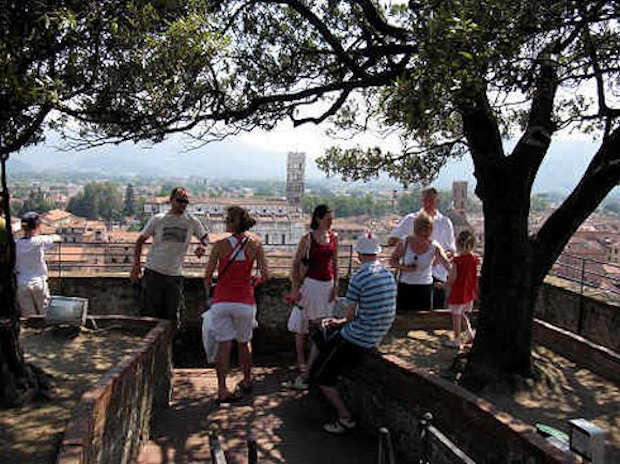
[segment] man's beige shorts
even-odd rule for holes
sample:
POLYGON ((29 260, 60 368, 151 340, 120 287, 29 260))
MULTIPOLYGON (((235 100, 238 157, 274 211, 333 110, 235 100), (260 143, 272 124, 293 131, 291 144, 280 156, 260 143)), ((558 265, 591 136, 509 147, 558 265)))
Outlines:
POLYGON ((46 280, 34 280, 23 286, 19 286, 17 290, 17 300, 19 309, 22 317, 27 317, 32 315, 43 314, 49 304, 50 296, 48 285, 46 280))

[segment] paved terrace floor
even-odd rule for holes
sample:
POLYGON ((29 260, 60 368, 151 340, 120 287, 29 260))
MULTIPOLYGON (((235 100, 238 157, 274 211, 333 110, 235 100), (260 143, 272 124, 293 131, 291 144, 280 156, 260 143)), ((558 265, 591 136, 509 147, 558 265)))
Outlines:
MULTIPOLYGON (((151 440, 144 447, 138 459, 138 464, 211 463, 208 432, 209 425, 214 422, 220 427, 219 436, 229 464, 247 464, 247 444, 248 431, 252 432, 256 438, 258 450, 258 463, 329 464, 368 464, 377 462, 377 438, 367 431, 357 429, 343 436, 332 436, 322 430, 322 423, 331 418, 331 409, 321 401, 317 392, 302 392, 286 390, 281 387, 281 382, 295 376, 291 368, 280 365, 254 366, 255 385, 253 393, 241 402, 228 405, 215 406, 217 378, 214 369, 175 369, 173 379, 174 393, 171 407, 157 416, 153 427, 151 440)), ((241 380, 241 373, 233 371, 229 379, 229 388, 241 380)))

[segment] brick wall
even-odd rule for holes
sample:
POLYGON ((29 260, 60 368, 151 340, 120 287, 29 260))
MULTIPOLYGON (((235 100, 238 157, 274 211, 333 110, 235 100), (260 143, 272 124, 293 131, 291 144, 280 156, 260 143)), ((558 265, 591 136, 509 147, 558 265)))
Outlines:
MULTIPOLYGON (((424 412, 431 412, 435 426, 478 464, 489 463, 577 463, 572 457, 545 442, 532 427, 505 413, 496 409, 488 402, 452 383, 424 371, 394 356, 373 354, 365 356, 361 364, 346 374, 343 387, 345 397, 357 418, 365 425, 374 429, 383 426, 390 430, 395 448, 406 462, 417 462, 422 453, 424 444, 419 437, 419 422, 424 412)), ((436 452, 434 464, 452 464, 459 461, 446 452, 436 452)))
POLYGON ((535 317, 578 334, 580 311, 583 311, 582 330, 580 335, 595 343, 609 348, 620 353, 620 331, 616 329, 620 326, 620 305, 596 297, 582 296, 578 293, 579 288, 566 288, 546 282, 540 289, 535 309, 535 317))
POLYGON ((93 388, 85 392, 72 414, 64 434, 57 460, 57 464, 129 463, 135 460, 142 444, 148 439, 153 415, 159 409, 168 405, 171 389, 171 347, 173 332, 172 325, 168 322, 145 318, 139 319, 122 317, 99 317, 95 320, 100 327, 121 322, 125 327, 150 325, 152 328, 136 348, 135 352, 106 373, 93 388))

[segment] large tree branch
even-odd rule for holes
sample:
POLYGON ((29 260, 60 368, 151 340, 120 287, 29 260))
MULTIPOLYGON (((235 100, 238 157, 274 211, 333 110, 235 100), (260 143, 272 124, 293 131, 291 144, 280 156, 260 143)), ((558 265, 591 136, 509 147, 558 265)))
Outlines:
POLYGON ((549 55, 548 48, 539 55, 537 60, 540 67, 538 75, 534 85, 534 94, 532 100, 527 127, 525 132, 515 147, 509 161, 522 174, 525 188, 531 189, 540 166, 546 154, 551 140, 551 136, 555 129, 552 117, 554 110, 554 100, 558 88, 557 69, 557 62, 549 55))
POLYGON ((314 14, 314 12, 300 1, 296 0, 261 0, 265 3, 271 3, 288 5, 292 9, 305 18, 308 22, 314 26, 324 39, 332 48, 342 63, 346 65, 356 77, 363 77, 364 73, 357 64, 347 53, 342 46, 341 41, 333 35, 323 20, 314 14))
POLYGON ((317 117, 310 117, 299 119, 297 119, 292 116, 291 117, 294 127, 307 123, 319 124, 329 117, 335 114, 342 106, 351 92, 350 90, 344 90, 338 97, 335 102, 331 105, 329 109, 324 112, 321 116, 317 117))
POLYGON ((611 190, 620 182, 620 128, 616 128, 609 136, 605 138, 589 165, 582 179, 562 205, 551 215, 540 229, 532 238, 536 256, 537 270, 542 278, 549 270, 573 234, 583 222, 594 210, 611 190))
POLYGON ((474 165, 474 174, 477 179, 476 192, 479 198, 483 199, 487 198, 487 194, 493 191, 489 184, 493 182, 505 182, 505 179, 499 179, 497 169, 504 161, 504 152, 497 120, 490 105, 484 89, 472 89, 462 96, 458 106, 463 122, 463 133, 467 141, 474 165))
MULTIPOLYGON (((404 64, 395 69, 363 78, 338 81, 305 89, 297 92, 282 93, 254 98, 243 107, 239 109, 231 109, 227 108, 195 116, 185 124, 178 113, 163 121, 148 120, 148 117, 140 119, 143 122, 139 137, 146 138, 160 137, 165 133, 169 134, 188 131, 194 129, 197 125, 206 121, 221 121, 232 125, 249 120, 262 109, 273 104, 300 103, 307 99, 333 92, 350 92, 354 90, 385 85, 390 83, 403 72, 404 64)), ((109 124, 118 128, 118 133, 112 136, 115 142, 121 142, 134 139, 136 132, 136 119, 125 115, 117 111, 111 111, 95 114, 85 114, 83 111, 66 106, 59 106, 59 110, 80 121, 89 124, 109 124), (129 126, 133 130, 126 130, 129 126)), ((288 114, 288 110, 283 110, 283 114, 288 114)), ((247 124, 253 124, 250 120, 247 124)))
POLYGON ((0 143, 0 156, 7 156, 11 153, 19 150, 23 147, 30 143, 32 139, 41 126, 45 118, 51 110, 51 105, 45 104, 40 106, 39 110, 30 123, 27 128, 22 131, 18 136, 13 139, 8 144, 0 143))
POLYGON ((352 0, 352 3, 357 4, 360 6, 368 23, 377 31, 390 36, 403 40, 407 39, 408 35, 407 30, 388 24, 382 17, 370 0, 352 0))

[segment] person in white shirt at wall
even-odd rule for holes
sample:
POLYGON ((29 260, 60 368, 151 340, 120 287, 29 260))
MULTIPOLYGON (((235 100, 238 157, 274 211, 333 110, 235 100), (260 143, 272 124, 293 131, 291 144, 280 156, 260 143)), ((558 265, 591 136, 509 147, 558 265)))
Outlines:
MULTIPOLYGON (((388 246, 393 246, 412 233, 414 220, 416 216, 422 212, 426 212, 433 220, 433 232, 430 238, 440 245, 449 258, 454 254, 456 249, 453 226, 451 221, 448 217, 441 214, 437 208, 440 201, 437 190, 431 187, 424 190, 422 196, 422 209, 417 212, 409 214, 402 218, 399 223, 390 234, 388 241, 388 246)), ((432 309, 439 309, 445 307, 445 285, 448 278, 448 269, 438 260, 432 268, 433 286, 433 292, 432 309)))
POLYGON ((45 250, 52 248, 55 242, 61 242, 61 237, 55 234, 49 235, 40 235, 41 219, 37 212, 26 212, 21 219, 21 225, 24 236, 16 241, 16 261, 15 268, 17 280, 17 301, 21 316, 25 317, 38 314, 44 314, 50 299, 50 294, 47 280, 48 276, 48 271, 45 259, 45 250))
POLYGON ((208 242, 208 234, 201 222, 193 215, 185 211, 189 201, 188 192, 182 187, 175 187, 170 194, 171 209, 166 213, 161 213, 153 216, 141 232, 136 242, 133 267, 129 278, 134 282, 141 281, 141 290, 142 310, 141 315, 171 320, 176 324, 184 304, 182 266, 192 235, 200 239, 200 244, 194 252, 197 257, 204 256, 208 242), (144 274, 142 275, 141 264, 142 246, 150 236, 154 238, 145 265, 144 274))

